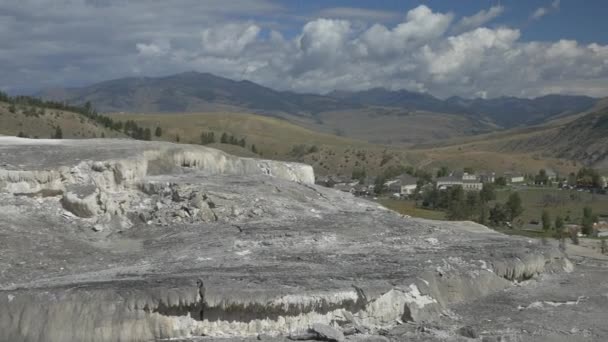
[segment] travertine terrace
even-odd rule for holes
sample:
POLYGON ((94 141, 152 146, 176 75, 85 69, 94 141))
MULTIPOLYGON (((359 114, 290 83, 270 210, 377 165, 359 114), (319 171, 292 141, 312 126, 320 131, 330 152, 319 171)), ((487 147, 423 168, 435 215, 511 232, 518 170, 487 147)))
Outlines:
MULTIPOLYGON (((573 264, 553 244, 499 234, 481 225, 468 222, 439 222, 403 217, 372 203, 335 190, 315 186, 312 167, 301 164, 240 158, 206 147, 125 140, 35 140, 0 137, 0 341, 145 341, 165 339, 254 339, 317 338, 332 339, 318 330, 336 331, 336 339, 450 340, 508 338, 530 340, 536 336, 517 325, 486 323, 470 308, 501 314, 500 298, 539 291, 533 284, 573 278, 573 264), (201 298, 197 280, 204 281, 205 299, 201 298)), ((595 305, 607 304, 605 281, 590 294, 549 299, 525 297, 516 312, 574 306, 596 294, 595 305)), ((581 329, 560 337, 593 339, 605 336, 606 331, 581 329)), ((558 336, 555 329, 543 331, 540 336, 558 336)))

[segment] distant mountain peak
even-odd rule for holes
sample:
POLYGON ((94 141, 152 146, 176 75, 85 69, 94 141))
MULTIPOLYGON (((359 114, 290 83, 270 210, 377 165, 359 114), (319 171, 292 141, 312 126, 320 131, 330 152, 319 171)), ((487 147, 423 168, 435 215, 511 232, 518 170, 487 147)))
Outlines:
POLYGON ((86 87, 43 91, 39 95, 45 98, 79 104, 89 101, 101 112, 125 111, 138 112, 159 112, 202 111, 210 108, 237 107, 268 114, 281 113, 312 116, 320 112, 367 107, 392 107, 409 111, 421 111, 465 115, 493 122, 501 127, 510 127, 522 124, 538 123, 556 116, 572 114, 590 109, 597 100, 586 96, 560 95, 547 95, 533 99, 524 99, 513 97, 504 97, 489 99, 467 99, 456 96, 443 100, 437 98, 430 94, 403 89, 390 90, 381 86, 359 91, 335 90, 325 95, 295 93, 290 91, 278 91, 247 80, 236 81, 211 74, 195 71, 186 71, 182 73, 160 77, 143 77, 118 79, 99 83, 86 87))

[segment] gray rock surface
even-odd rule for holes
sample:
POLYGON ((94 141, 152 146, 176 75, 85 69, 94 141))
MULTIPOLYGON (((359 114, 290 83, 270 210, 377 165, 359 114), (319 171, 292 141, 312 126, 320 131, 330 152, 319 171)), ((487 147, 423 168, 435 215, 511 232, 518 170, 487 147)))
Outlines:
POLYGON ((333 342, 342 342, 345 340, 345 336, 341 331, 326 324, 315 323, 311 325, 311 330, 315 332, 320 340, 328 341, 333 342))
MULTIPOLYGON (((483 339, 499 336, 532 337, 521 328, 526 322, 486 322, 480 317, 499 317, 508 311, 500 300, 522 296, 520 305, 528 305, 513 314, 532 315, 534 311, 567 307, 547 304, 572 298, 546 298, 534 303, 543 293, 521 285, 550 280, 571 281, 572 263, 554 246, 523 238, 506 236, 471 222, 444 222, 404 218, 373 203, 334 190, 315 186, 311 167, 305 165, 234 157, 206 147, 125 140, 34 140, 0 137, 0 341, 144 341, 164 339, 205 340, 220 338, 241 341, 268 338, 279 341, 320 324, 351 332, 347 340, 459 340, 458 328, 471 325, 483 339), (205 300, 200 299, 197 279, 205 280, 205 300)), ((591 323, 571 328, 566 336, 608 336, 591 323)), ((606 314, 599 307, 607 297, 596 298, 595 315, 606 314)), ((559 331, 554 327, 539 331, 546 337, 559 331)), ((608 293, 600 278, 597 293, 608 293)))

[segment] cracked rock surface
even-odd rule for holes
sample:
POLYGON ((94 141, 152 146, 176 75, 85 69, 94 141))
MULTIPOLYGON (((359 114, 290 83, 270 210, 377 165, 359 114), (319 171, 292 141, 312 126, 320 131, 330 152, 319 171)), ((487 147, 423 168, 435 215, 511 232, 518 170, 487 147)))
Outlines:
MULTIPOLYGON (((407 218, 347 194, 316 186, 310 165, 240 158, 206 147, 125 140, 34 140, 0 137, 0 341, 93 341, 208 340, 212 339, 284 341, 290 338, 363 341, 412 340, 454 340, 504 338, 524 339, 536 335, 523 333, 522 322, 500 323, 492 319, 508 312, 502 305, 526 305, 513 314, 524 315, 533 310, 571 309, 580 304, 550 305, 594 296, 582 291, 575 297, 547 298, 541 297, 544 282, 572 280, 573 265, 555 246, 522 238, 506 236, 471 222, 444 222, 407 218), (520 293, 530 293, 529 301, 516 300, 520 293), (204 292, 196 284, 200 278, 204 283, 204 292)), ((569 335, 584 338, 606 337, 606 332, 589 324, 569 335)), ((550 325, 545 330, 539 329, 541 337, 559 333, 550 325)), ((606 313, 605 308, 593 311, 594 315, 606 313)))

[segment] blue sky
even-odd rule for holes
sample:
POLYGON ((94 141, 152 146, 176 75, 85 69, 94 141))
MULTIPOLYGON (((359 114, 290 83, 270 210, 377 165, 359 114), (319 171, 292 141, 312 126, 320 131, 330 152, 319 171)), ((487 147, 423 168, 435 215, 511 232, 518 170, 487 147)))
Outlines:
POLYGON ((424 92, 439 96, 490 97, 509 96, 532 97, 553 93, 580 94, 603 97, 608 94, 608 23, 605 1, 544 0, 522 1, 493 1, 327 0, 171 0, 22 0, 0 2, 0 89, 13 93, 32 92, 42 88, 86 85, 113 78, 156 76, 188 71, 208 72, 233 79, 247 79, 276 89, 302 92, 325 93, 334 90, 359 90, 377 87, 424 92))

